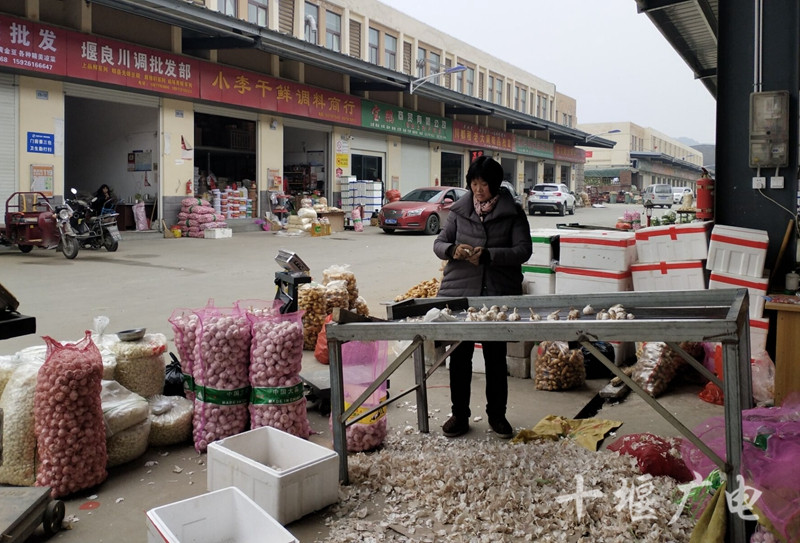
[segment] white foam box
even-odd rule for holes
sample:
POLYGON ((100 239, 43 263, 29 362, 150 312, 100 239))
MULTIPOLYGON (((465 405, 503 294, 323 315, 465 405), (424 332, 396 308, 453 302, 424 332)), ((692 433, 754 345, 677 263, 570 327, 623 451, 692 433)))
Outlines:
POLYGON ((527 264, 537 266, 550 266, 553 260, 558 260, 559 256, 559 238, 563 230, 553 229, 535 229, 531 231, 531 238, 533 251, 532 255, 527 264))
POLYGON ((567 267, 593 269, 613 271, 629 271, 630 265, 637 261, 635 232, 625 232, 592 230, 583 232, 569 232, 560 235, 559 244, 559 264, 567 267))
POLYGON ((508 375, 516 378, 529 379, 531 376, 531 367, 530 356, 524 357, 507 356, 506 358, 508 375))
POLYGON ((523 279, 523 283, 526 294, 554 294, 556 286, 556 278, 555 271, 549 265, 545 266, 537 266, 522 264, 523 279))
POLYGON ((769 241, 768 235, 766 231, 717 224, 712 229, 706 266, 711 271, 761 278, 764 272, 765 262, 769 241))
POLYGON ((631 265, 631 272, 634 291, 694 290, 705 290, 705 272, 703 262, 698 260, 696 261, 684 261, 649 263, 639 263, 631 265))
POLYGON ((765 350, 766 346, 769 327, 769 318, 763 317, 759 317, 755 318, 750 318, 749 322, 750 328, 750 346, 751 358, 761 351, 765 350))
POLYGON ((209 491, 232 486, 237 487, 280 523, 284 525, 338 501, 338 477, 339 461, 337 453, 322 446, 280 430, 267 426, 241 433, 209 444, 207 456, 207 483, 209 491))
POLYGON ((576 268, 564 266, 556 266, 556 294, 578 294, 598 292, 623 292, 632 290, 632 277, 630 271, 622 271, 576 268))
POLYGON ((759 278, 715 271, 711 271, 708 288, 713 289, 747 288, 749 295, 749 316, 752 318, 762 318, 769 281, 768 275, 759 278))
POLYGON ((215 239, 232 238, 232 229, 228 228, 213 228, 204 230, 204 239, 215 239))
POLYGON ((234 487, 228 487, 191 498, 151 509, 146 512, 148 543, 189 543, 234 541, 238 543, 259 543, 265 541, 277 543, 299 543, 296 538, 241 491, 234 487))
POLYGON ((635 234, 638 262, 665 262, 695 260, 706 260, 708 253, 709 236, 712 224, 711 221, 648 227, 637 230, 635 234))

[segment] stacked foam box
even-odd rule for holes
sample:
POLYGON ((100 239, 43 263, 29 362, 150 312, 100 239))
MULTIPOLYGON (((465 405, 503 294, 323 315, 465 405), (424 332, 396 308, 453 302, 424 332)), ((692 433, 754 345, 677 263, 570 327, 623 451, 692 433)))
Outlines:
POLYGON ((711 271, 708 289, 747 288, 749 293, 750 319, 761 318, 768 286, 768 276, 764 269, 769 240, 767 231, 720 225, 715 225, 712 231, 706 268, 711 271))
POLYGON ((630 266, 636 261, 635 233, 631 232, 593 230, 582 232, 566 231, 559 236, 559 262, 556 268, 555 293, 560 294, 570 293, 619 292, 632 290, 630 266))
POLYGON ((555 294, 555 263, 558 259, 559 253, 559 236, 564 231, 556 229, 535 229, 530 231, 533 250, 531 258, 522 267, 523 277, 523 291, 528 294, 555 294))
POLYGON ((638 230, 635 235, 637 248, 638 262, 631 267, 633 284, 633 290, 638 291, 687 290, 705 290, 705 275, 703 262, 708 256, 708 238, 711 222, 696 222, 691 223, 650 227, 638 230))

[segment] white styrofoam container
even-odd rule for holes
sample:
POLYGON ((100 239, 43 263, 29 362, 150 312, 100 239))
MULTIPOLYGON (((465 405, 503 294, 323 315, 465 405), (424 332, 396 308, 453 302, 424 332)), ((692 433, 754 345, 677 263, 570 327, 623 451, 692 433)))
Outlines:
POLYGON ((758 317, 756 318, 750 318, 749 322, 750 328, 750 345, 751 359, 758 353, 766 349, 766 345, 769 326, 769 318, 763 317, 758 317))
POLYGON ((211 228, 203 231, 205 239, 213 239, 232 238, 232 229, 228 228, 211 228))
POLYGON ((568 232, 560 235, 559 244, 559 264, 568 267, 615 271, 627 271, 637 258, 634 232, 623 232, 594 230, 583 232, 568 232))
POLYGON ((522 265, 523 279, 523 283, 526 294, 551 294, 555 293, 556 276, 554 270, 549 266, 534 266, 526 264, 522 265))
POLYGON ((576 268, 561 266, 556 266, 556 294, 577 294, 599 292, 620 292, 632 290, 632 279, 630 271, 622 271, 576 268))
POLYGON ((187 499, 151 509, 146 514, 148 532, 147 543, 189 543, 234 541, 238 543, 260 543, 266 541, 273 543, 299 543, 296 538, 241 491, 234 487, 228 487, 187 499))
POLYGON ((760 278, 753 277, 715 271, 711 271, 708 288, 713 289, 747 288, 749 295, 749 314, 751 318, 759 318, 763 316, 763 311, 768 287, 769 279, 766 275, 760 278))
POLYGON ((553 260, 558 260, 559 254, 559 238, 563 230, 555 229, 534 229, 530 231, 533 251, 531 257, 527 263, 528 265, 550 266, 553 260))
POLYGON ((720 225, 716 224, 712 230, 706 267, 712 271, 761 278, 763 274, 769 239, 767 231, 720 225))
POLYGON ((705 290, 704 264, 701 260, 695 261, 684 261, 649 263, 639 263, 631 265, 631 271, 634 291, 694 290, 705 290))
POLYGON ((322 446, 274 428, 265 426, 226 438, 209 444, 207 456, 207 482, 209 491, 231 486, 237 487, 280 523, 284 525, 338 501, 338 479, 339 459, 336 452, 322 446))
POLYGON ((637 230, 635 234, 638 262, 665 262, 695 260, 705 260, 708 254, 709 234, 712 225, 711 221, 648 227, 637 230))

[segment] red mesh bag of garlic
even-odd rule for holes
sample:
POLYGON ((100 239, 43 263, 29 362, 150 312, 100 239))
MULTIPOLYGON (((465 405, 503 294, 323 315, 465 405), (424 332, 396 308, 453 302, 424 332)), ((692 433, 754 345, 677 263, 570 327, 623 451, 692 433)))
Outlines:
POLYGON ((274 306, 265 311, 250 310, 247 315, 251 325, 252 340, 250 366, 249 370, 251 389, 250 406, 251 428, 270 426, 306 439, 311 433, 307 415, 307 405, 302 382, 299 376, 302 364, 304 338, 303 333, 303 311, 281 314, 278 307, 274 306))
MULTIPOLYGON (((387 367, 387 341, 364 342, 351 341, 342 345, 342 368, 344 387, 344 403, 345 411, 368 388, 387 367)), ((377 407, 387 399, 387 384, 385 380, 354 412, 348 419, 349 424, 346 428, 347 451, 352 452, 361 452, 375 449, 383 443, 387 434, 386 407, 384 407, 360 419, 366 413, 377 407)), ((330 423, 332 428, 332 417, 330 423)))
POLYGON ((174 343, 179 355, 184 384, 184 393, 186 398, 193 401, 195 397, 193 375, 194 360, 199 350, 197 346, 197 335, 199 328, 199 315, 190 309, 175 309, 168 320, 172 326, 174 333, 174 343))
POLYGON ((107 478, 106 432, 101 401, 101 383, 103 375, 102 355, 91 338, 91 331, 86 331, 84 338, 75 344, 62 344, 48 336, 43 338, 48 348, 46 359, 38 374, 34 398, 35 431, 40 462, 37 472, 36 486, 49 486, 53 497, 65 496, 101 483, 107 478))
POLYGON ((250 393, 248 368, 251 337, 249 322, 245 314, 237 308, 223 308, 208 307, 198 312, 200 324, 197 343, 198 353, 194 360, 193 373, 195 395, 193 421, 193 434, 195 449, 202 454, 210 443, 248 430, 249 418, 248 406, 250 393))

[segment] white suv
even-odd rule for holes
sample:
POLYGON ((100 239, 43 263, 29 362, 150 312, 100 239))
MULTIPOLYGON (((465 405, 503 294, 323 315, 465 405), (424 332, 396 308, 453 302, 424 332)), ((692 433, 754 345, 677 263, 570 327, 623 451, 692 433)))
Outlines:
POLYGON ((566 213, 574 214, 576 203, 576 199, 574 195, 565 184, 557 183, 546 183, 535 185, 528 194, 527 204, 529 215, 534 215, 537 210, 542 214, 552 210, 562 216, 566 213))

